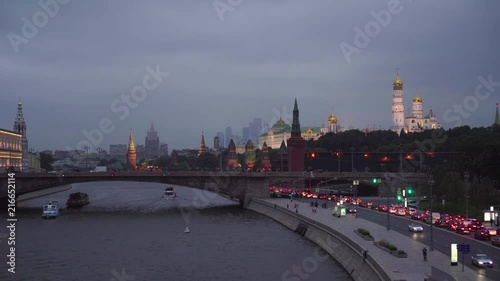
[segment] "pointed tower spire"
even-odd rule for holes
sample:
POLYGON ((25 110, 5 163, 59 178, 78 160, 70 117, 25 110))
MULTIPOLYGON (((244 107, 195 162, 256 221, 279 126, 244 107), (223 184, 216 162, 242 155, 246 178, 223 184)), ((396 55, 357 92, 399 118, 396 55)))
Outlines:
POLYGON ((127 158, 127 165, 130 170, 135 170, 136 166, 136 153, 133 136, 132 133, 132 129, 130 129, 129 141, 128 145, 127 158))
POLYGON ((496 111, 495 120, 495 124, 500 125, 500 119, 499 108, 499 104, 497 101, 496 106, 496 111))
POLYGON ((204 135, 204 131, 202 131, 202 136, 200 145, 198 154, 198 158, 199 156, 207 151, 207 149, 205 145, 204 135))
POLYGON ((154 131, 154 129, 153 120, 151 123, 150 131, 154 131))
POLYGON ((28 149, 28 143, 27 136, 26 132, 27 128, 23 115, 21 98, 19 96, 18 103, 18 109, 13 127, 13 131, 17 133, 22 135, 22 165, 21 170, 26 172, 29 168, 28 149))
POLYGON ((293 118, 291 136, 293 138, 301 138, 301 134, 299 118, 299 112, 297 103, 297 99, 295 99, 293 114, 293 118))

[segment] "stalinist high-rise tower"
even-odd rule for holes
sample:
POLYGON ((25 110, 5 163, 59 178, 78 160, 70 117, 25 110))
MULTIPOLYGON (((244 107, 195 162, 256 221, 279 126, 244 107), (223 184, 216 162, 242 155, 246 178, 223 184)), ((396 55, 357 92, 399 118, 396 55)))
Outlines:
POLYGON ((403 82, 399 76, 399 70, 398 68, 396 78, 393 82, 393 95, 392 114, 392 118, 393 126, 390 128, 397 133, 400 134, 401 130, 405 128, 405 117, 404 113, 403 94, 403 82))
POLYGON ((17 133, 22 135, 22 171, 27 171, 29 170, 28 149, 28 142, 26 133, 27 127, 26 129, 26 124, 24 120, 22 109, 22 103, 20 98, 19 97, 18 106, 18 110, 13 128, 13 131, 17 133))

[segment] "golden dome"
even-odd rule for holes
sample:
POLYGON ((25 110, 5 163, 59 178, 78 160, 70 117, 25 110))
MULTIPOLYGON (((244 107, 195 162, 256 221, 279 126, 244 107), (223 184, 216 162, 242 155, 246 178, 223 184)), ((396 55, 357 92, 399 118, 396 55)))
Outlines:
POLYGON ((422 98, 417 94, 413 99, 413 102, 422 102, 422 98))
POLYGON ((403 81, 400 79, 399 74, 399 69, 397 69, 397 74, 396 78, 393 82, 393 86, 396 87, 402 87, 403 85, 403 81))
POLYGON ((337 123, 337 119, 333 112, 332 112, 329 117, 328 120, 328 124, 335 124, 337 123))
POLYGON ((278 124, 282 126, 285 125, 285 121, 280 117, 280 118, 277 122, 276 124, 278 124))

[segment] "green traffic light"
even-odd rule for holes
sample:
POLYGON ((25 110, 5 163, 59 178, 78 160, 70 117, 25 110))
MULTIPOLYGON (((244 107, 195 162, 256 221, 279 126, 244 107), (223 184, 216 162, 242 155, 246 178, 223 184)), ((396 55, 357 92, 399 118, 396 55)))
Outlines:
POLYGON ((410 189, 408 189, 408 194, 412 194, 412 190, 410 189))
POLYGON ((374 178, 372 181, 373 183, 377 183, 377 179, 374 178))

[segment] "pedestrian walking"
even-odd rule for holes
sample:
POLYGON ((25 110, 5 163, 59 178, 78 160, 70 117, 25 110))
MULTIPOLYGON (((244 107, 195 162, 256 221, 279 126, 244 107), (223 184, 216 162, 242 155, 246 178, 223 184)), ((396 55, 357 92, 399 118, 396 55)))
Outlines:
POLYGON ((289 205, 287 203, 287 209, 289 209, 289 205))
POLYGON ((423 256, 424 261, 427 261, 427 250, 424 246, 423 250, 422 248, 423 256))

